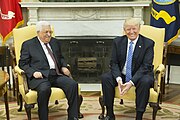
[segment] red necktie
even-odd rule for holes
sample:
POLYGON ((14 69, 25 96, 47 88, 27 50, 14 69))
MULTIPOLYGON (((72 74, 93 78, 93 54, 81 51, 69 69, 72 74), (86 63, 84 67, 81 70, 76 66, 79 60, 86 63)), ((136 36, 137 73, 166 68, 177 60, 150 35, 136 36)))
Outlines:
POLYGON ((54 61, 56 73, 59 75, 62 75, 59 70, 58 67, 57 63, 54 56, 52 52, 48 46, 47 44, 49 43, 44 43, 48 51, 48 52, 50 55, 53 61, 54 61))

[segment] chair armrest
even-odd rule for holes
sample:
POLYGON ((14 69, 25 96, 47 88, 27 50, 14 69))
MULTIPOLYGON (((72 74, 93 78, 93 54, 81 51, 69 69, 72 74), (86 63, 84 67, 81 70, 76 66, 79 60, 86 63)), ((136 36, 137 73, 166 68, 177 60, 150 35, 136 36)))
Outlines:
POLYGON ((154 90, 158 92, 159 94, 160 91, 161 81, 162 79, 160 78, 164 76, 164 74, 165 68, 163 64, 160 64, 157 68, 154 73, 155 79, 154 86, 154 90))
POLYGON ((26 95, 29 91, 27 81, 27 76, 26 78, 25 72, 16 65, 15 68, 15 72, 19 73, 17 74, 21 76, 23 80, 23 84, 25 93, 26 95))
POLYGON ((156 72, 164 73, 165 67, 163 64, 160 64, 156 70, 156 72))
POLYGON ((20 74, 18 75, 23 75, 24 73, 25 72, 16 65, 14 69, 16 73, 20 74))

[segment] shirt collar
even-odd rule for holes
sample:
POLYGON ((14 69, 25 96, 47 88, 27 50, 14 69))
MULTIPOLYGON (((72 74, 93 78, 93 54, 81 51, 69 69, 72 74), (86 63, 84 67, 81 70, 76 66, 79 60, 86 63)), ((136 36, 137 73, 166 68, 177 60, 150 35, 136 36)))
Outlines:
MULTIPOLYGON (((136 44, 138 40, 139 36, 139 34, 135 40, 133 40, 134 45, 136 45, 136 44)), ((128 37, 128 45, 131 41, 128 37)))
MULTIPOLYGON (((42 46, 44 45, 44 42, 41 41, 39 37, 37 37, 39 41, 42 46)), ((48 42, 47 44, 49 44, 48 42)))

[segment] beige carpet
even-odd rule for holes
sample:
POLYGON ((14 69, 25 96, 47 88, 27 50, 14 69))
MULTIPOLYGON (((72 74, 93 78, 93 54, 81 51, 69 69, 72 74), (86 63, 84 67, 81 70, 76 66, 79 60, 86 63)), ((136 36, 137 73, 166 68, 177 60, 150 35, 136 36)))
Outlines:
MULTIPOLYGON (((98 97, 84 97, 84 100, 81 107, 81 111, 84 115, 84 118, 80 120, 98 120, 98 116, 100 112, 101 114, 101 110, 98 100, 99 102, 98 97)), ((125 101, 124 105, 119 105, 119 101, 120 100, 116 99, 114 108, 115 110, 116 120, 134 120, 135 114, 134 103, 129 101, 125 101)), ((157 120, 180 120, 180 105, 175 105, 167 103, 162 103, 164 104, 161 104, 162 109, 157 113, 157 120)), ((54 103, 50 103, 49 106, 49 120, 67 120, 67 113, 66 111, 67 107, 66 100, 61 100, 59 105, 54 105, 54 103)), ((18 107, 16 103, 9 103, 10 113, 10 120, 27 120, 26 114, 24 110, 24 108, 22 112, 17 112, 18 107)), ((145 120, 151 120, 152 110, 153 109, 148 106, 143 118, 145 120)), ((0 120, 5 120, 6 118, 4 107, 4 104, 3 104, 1 105, 0 106, 0 120)), ((32 120, 38 120, 37 111, 37 107, 36 105, 34 109, 32 109, 32 120)))

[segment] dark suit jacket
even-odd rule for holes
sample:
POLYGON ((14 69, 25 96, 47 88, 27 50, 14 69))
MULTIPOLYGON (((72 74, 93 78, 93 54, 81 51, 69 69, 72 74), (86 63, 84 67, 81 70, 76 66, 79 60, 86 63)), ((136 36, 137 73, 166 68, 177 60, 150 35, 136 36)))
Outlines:
MULTIPOLYGON (((139 38, 136 44, 133 55, 132 62, 132 77, 131 81, 136 85, 139 78, 140 79, 143 75, 148 74, 149 74, 153 76, 153 66, 152 64, 154 56, 154 41, 151 40, 141 35, 139 35, 139 38)), ((110 66, 111 64, 111 71, 114 78, 117 78, 118 76, 122 77, 122 71, 126 61, 127 46, 128 40, 127 36, 123 35, 125 36, 117 37, 115 38, 112 45, 112 56, 110 66)))
MULTIPOLYGON (((19 61, 19 67, 24 70, 28 78, 28 84, 31 89, 33 89, 41 83, 41 82, 49 80, 46 78, 48 78, 50 67, 48 63, 48 61, 43 49, 37 37, 35 37, 31 39, 26 41, 22 44, 20 60, 19 61), (35 72, 38 71, 42 73, 44 77, 44 79, 40 80, 38 80, 33 77, 33 73, 35 72)), ((61 67, 66 67, 67 65, 65 61, 64 62, 64 57, 62 56, 61 49, 61 45, 60 41, 54 38, 51 38, 50 43, 49 43, 51 47, 54 54, 54 56, 57 62, 59 68, 61 71, 61 67)))

